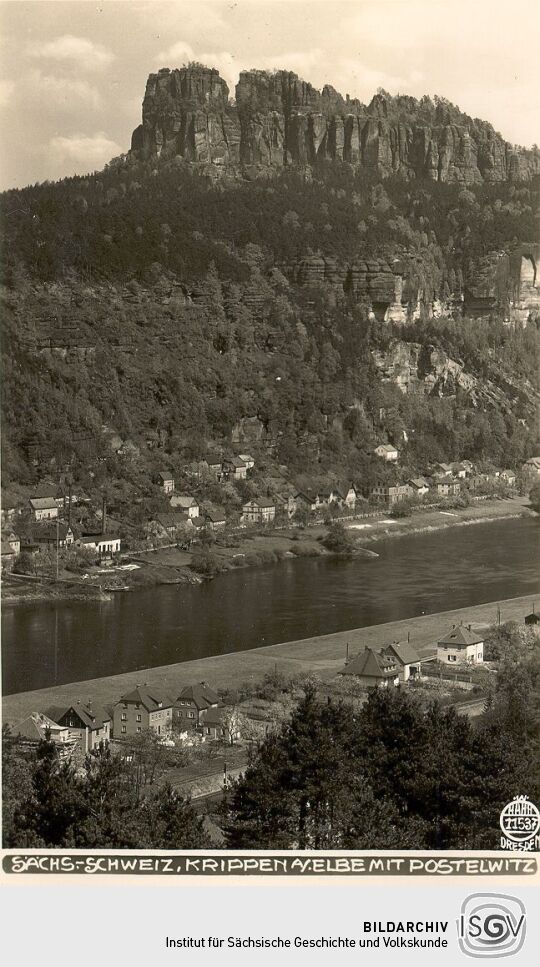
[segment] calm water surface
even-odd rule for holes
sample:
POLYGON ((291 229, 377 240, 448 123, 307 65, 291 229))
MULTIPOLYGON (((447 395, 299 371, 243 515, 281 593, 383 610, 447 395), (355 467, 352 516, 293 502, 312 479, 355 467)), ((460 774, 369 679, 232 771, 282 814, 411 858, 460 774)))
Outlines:
POLYGON ((3 694, 82 680, 265 645, 473 605, 524 594, 540 594, 540 520, 526 518, 453 528, 437 533, 386 540, 377 544, 378 559, 347 561, 332 558, 289 560, 274 566, 233 571, 200 587, 168 586, 116 595, 111 602, 25 605, 7 609, 2 617, 3 694))

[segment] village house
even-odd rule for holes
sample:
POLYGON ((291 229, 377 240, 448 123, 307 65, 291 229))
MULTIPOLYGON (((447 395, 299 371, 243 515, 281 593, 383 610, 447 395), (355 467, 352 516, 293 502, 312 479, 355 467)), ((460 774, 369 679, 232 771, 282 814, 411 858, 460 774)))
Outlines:
POLYGON ((253 457, 249 454, 239 453, 239 459, 243 461, 246 467, 247 471, 249 471, 253 469, 255 465, 255 461, 253 457))
POLYGON ((438 479, 436 485, 437 495, 445 497, 450 496, 455 496, 459 494, 461 489, 461 485, 460 481, 450 477, 442 479, 438 479))
POLYGON ((500 474, 500 479, 504 481, 509 487, 515 486, 516 482, 516 474, 513 470, 509 469, 503 469, 500 474))
POLYGON ((483 662, 484 642, 483 635, 473 632, 470 623, 467 627, 462 625, 452 627, 451 631, 438 641, 437 648, 437 660, 445 663, 478 664, 483 662))
POLYGON ((35 521, 42 521, 56 519, 58 516, 58 506, 54 497, 36 497, 29 500, 30 511, 35 521))
POLYGON ((338 674, 342 676, 352 676, 367 688, 378 687, 386 688, 399 685, 399 667, 395 658, 369 648, 367 648, 352 659, 338 674))
POLYGON ((48 710, 47 715, 60 726, 68 728, 69 739, 74 739, 84 755, 101 746, 99 745, 110 741, 111 735, 111 716, 102 707, 94 706, 90 701, 86 703, 78 702, 67 707, 55 707, 48 710))
POLYGON ((219 701, 218 695, 210 688, 205 681, 198 684, 185 686, 180 692, 174 704, 174 720, 180 730, 191 730, 199 727, 202 723, 202 713, 212 708, 217 708, 219 701))
POLYGON ((200 507, 197 501, 192 496, 185 494, 174 494, 170 499, 170 504, 171 508, 177 508, 186 513, 189 518, 199 517, 200 507))
POLYGON ((214 531, 223 529, 226 525, 226 517, 224 509, 212 506, 205 506, 204 511, 204 518, 205 524, 210 530, 214 531))
POLYGON ((396 662, 398 669, 400 682, 406 682, 411 678, 416 678, 421 676, 421 660, 414 648, 409 642, 399 643, 395 642, 382 648, 382 653, 396 662))
POLYGON ((260 498, 251 500, 243 504, 241 520, 244 523, 269 523, 275 521, 276 511, 276 507, 274 503, 264 499, 260 498))
POLYGON ((306 510, 304 511, 313 512, 319 508, 319 499, 318 495, 314 494, 310 491, 297 492, 294 499, 295 499, 297 509, 306 510))
POLYGON ((276 504, 276 511, 290 520, 295 514, 297 507, 297 503, 293 492, 282 491, 274 493, 274 500, 276 504))
POLYGON ((159 486, 162 490, 164 494, 168 495, 173 493, 175 488, 175 482, 174 478, 170 472, 160 472, 157 477, 157 482, 159 486))
POLYGON ((450 465, 451 467, 451 472, 456 478, 461 479, 466 479, 470 472, 463 462, 455 462, 450 465))
POLYGON ((381 444, 375 448, 374 453, 381 458, 387 462, 397 462, 399 454, 397 448, 390 444, 381 444))
POLYGON ((12 570, 18 555, 14 551, 12 546, 9 542, 2 540, 1 543, 1 566, 2 570, 8 572, 12 570))
MULTIPOLYGON (((223 706, 212 706, 200 711, 200 731, 204 738, 216 740, 221 740, 230 739, 229 731, 224 724, 224 719, 229 710, 223 706)), ((234 742, 240 738, 240 729, 235 729, 232 737, 234 742)))
POLYGON ((379 484, 371 488, 370 495, 372 499, 385 504, 390 507, 410 497, 411 495, 411 489, 408 484, 402 485, 391 485, 379 484))
POLYGON ((356 488, 353 484, 347 485, 349 486, 344 486, 340 492, 342 494, 343 504, 350 510, 355 510, 357 500, 360 495, 357 492, 356 488))
POLYGON ((19 536, 15 532, 11 531, 5 531, 1 537, 2 543, 8 544, 11 549, 15 555, 19 555, 21 548, 21 542, 19 536))
POLYGON ((174 541, 178 538, 178 536, 187 530, 192 530, 192 519, 186 513, 160 513, 147 522, 145 529, 147 537, 151 539, 158 539, 162 540, 167 539, 174 541))
POLYGON ((247 466, 243 459, 239 457, 232 457, 224 459, 222 468, 224 477, 227 479, 233 478, 235 480, 245 480, 247 477, 247 466))
POLYGON ((82 547, 95 551, 100 559, 111 558, 120 553, 121 547, 121 537, 102 534, 100 535, 86 535, 81 537, 77 540, 77 544, 82 547))
POLYGON ((419 498, 425 496, 429 491, 429 485, 427 480, 423 477, 416 478, 412 478, 407 482, 411 490, 411 495, 419 498))
POLYGON ((27 716, 24 720, 13 727, 12 732, 21 742, 21 749, 31 751, 35 750, 40 742, 48 739, 53 742, 57 749, 60 760, 65 760, 70 758, 79 746, 77 740, 71 736, 68 727, 59 725, 47 716, 37 711, 27 716))
POLYGON ((157 735, 167 734, 171 729, 173 716, 173 702, 159 690, 145 684, 136 686, 133 690, 123 695, 113 708, 113 733, 115 738, 119 739, 138 734, 151 728, 157 735))
POLYGON ((66 522, 58 521, 55 523, 43 524, 38 528, 34 528, 33 534, 33 538, 36 544, 43 546, 49 546, 63 548, 73 545, 75 541, 75 535, 73 530, 66 522))
POLYGON ((223 470, 223 458, 219 454, 213 453, 209 453, 206 457, 206 463, 208 472, 219 480, 221 477, 223 470))
POLYGON ((540 622, 540 616, 536 614, 534 606, 533 611, 529 614, 525 616, 524 621, 525 625, 530 626, 537 626, 540 622))
POLYGON ((435 464, 433 471, 433 475, 435 478, 444 477, 453 473, 453 465, 449 463, 440 462, 435 464))
POLYGON ((530 457, 523 465, 522 468, 524 473, 531 476, 536 476, 540 475, 540 456, 530 457))

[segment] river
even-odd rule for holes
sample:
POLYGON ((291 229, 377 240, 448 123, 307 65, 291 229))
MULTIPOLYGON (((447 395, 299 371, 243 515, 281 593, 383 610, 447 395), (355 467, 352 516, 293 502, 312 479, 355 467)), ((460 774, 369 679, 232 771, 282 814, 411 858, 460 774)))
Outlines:
POLYGON ((378 558, 348 560, 327 558, 288 560, 273 566, 232 571, 198 587, 174 585, 118 594, 109 602, 70 602, 22 605, 7 609, 2 616, 3 694, 18 692, 235 651, 468 606, 531 593, 540 597, 540 521, 526 518, 449 528, 443 531, 377 542, 378 558))

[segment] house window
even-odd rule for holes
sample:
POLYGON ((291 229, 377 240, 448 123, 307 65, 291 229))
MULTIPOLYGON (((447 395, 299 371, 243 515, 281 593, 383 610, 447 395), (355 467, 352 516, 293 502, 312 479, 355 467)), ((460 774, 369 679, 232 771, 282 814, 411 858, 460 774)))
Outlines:
POLYGON ((121 721, 127 721, 127 717, 126 713, 122 713, 121 717, 121 721))
POLYGON ((187 717, 192 719, 196 717, 195 716, 194 712, 188 712, 187 715, 187 717))
POLYGON ((454 655, 448 655, 447 657, 449 662, 456 662, 456 656, 454 655))
POLYGON ((211 730, 208 726, 206 729, 206 734, 209 735, 211 734, 211 730))
POLYGON ((127 727, 124 725, 122 725, 121 730, 122 733, 125 734, 127 730, 127 727))
POLYGON ((136 719, 137 722, 141 722, 142 721, 142 717, 141 714, 137 714, 136 719))
POLYGON ((140 726, 138 727, 137 728, 137 733, 141 733, 142 730, 140 726))

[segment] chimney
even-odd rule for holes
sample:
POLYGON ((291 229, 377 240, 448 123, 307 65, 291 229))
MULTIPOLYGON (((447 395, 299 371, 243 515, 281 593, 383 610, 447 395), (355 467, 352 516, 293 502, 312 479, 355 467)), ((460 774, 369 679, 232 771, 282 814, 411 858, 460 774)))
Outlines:
POLYGON ((105 535, 106 529, 107 502, 105 492, 102 497, 102 535, 105 535))

